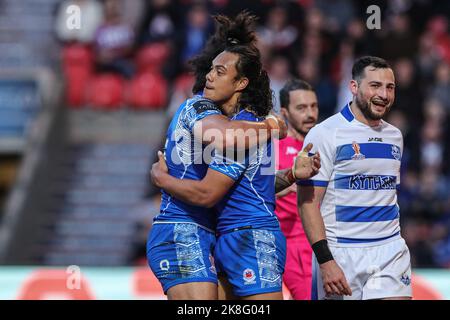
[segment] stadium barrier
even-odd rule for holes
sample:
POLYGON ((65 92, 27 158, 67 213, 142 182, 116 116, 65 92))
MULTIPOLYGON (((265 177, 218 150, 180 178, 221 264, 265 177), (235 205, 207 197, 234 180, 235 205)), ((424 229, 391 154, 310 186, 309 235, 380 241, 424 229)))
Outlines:
MULTIPOLYGON (((70 266, 66 268, 62 267, 24 267, 2 266, 0 270, 0 300, 30 299, 34 300, 71 299, 125 300, 160 299, 166 299, 157 280, 148 267, 133 268, 129 267, 114 268, 98 267, 86 267, 70 266)), ((414 299, 427 300, 450 299, 450 270, 432 269, 416 269, 413 273, 412 280, 414 299)), ((284 296, 286 300, 290 297, 289 292, 284 287, 284 296)))

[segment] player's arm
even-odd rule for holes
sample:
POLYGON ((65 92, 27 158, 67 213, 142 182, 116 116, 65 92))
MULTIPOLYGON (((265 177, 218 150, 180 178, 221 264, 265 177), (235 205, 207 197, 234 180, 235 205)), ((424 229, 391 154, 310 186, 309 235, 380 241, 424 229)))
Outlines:
POLYGON ((205 143, 214 143, 215 148, 225 148, 234 147, 247 149, 258 144, 261 141, 265 141, 273 137, 278 137, 281 139, 285 137, 287 132, 287 128, 285 122, 279 116, 273 115, 260 122, 237 120, 231 120, 224 115, 214 114, 205 117, 195 123, 193 129, 195 138, 205 143))
POLYGON ((172 196, 182 201, 192 205, 210 208, 214 206, 219 200, 223 198, 228 191, 233 185, 235 181, 226 175, 212 169, 208 169, 206 175, 202 180, 180 179, 174 177, 169 174, 163 154, 159 151, 158 153, 159 161, 152 166, 151 175, 151 179, 156 186, 163 189, 172 196))
POLYGON ((335 261, 327 244, 325 226, 320 210, 320 204, 326 191, 326 187, 316 186, 311 185, 305 186, 299 185, 297 193, 298 197, 298 205, 304 229, 319 264, 323 280, 325 291, 327 295, 333 294, 340 295, 351 295, 351 291, 344 274, 335 261))
POLYGON ((312 156, 308 156, 313 146, 310 142, 297 156, 294 160, 294 165, 290 168, 276 171, 275 188, 275 192, 279 197, 284 195, 288 193, 283 191, 291 186, 299 179, 308 179, 312 177, 318 173, 321 166, 320 163, 320 155, 318 151, 312 156))

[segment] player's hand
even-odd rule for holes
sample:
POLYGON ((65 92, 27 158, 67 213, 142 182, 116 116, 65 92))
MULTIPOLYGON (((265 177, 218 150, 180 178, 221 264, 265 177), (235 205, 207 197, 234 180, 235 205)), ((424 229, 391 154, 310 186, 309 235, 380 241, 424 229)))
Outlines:
POLYGON ((297 156, 294 160, 293 171, 294 178, 299 179, 308 179, 312 177, 318 173, 321 166, 320 155, 317 151, 312 157, 308 156, 308 154, 311 150, 313 146, 310 142, 308 144, 297 156))
POLYGON ((276 137, 273 131, 274 131, 278 133, 278 139, 284 139, 287 135, 287 125, 285 121, 278 115, 274 113, 272 113, 264 120, 267 124, 272 132, 272 136, 276 137))
POLYGON ((162 188, 162 179, 165 174, 168 174, 168 169, 163 153, 160 151, 158 151, 158 162, 154 163, 152 166, 151 173, 151 177, 152 183, 156 186, 160 188, 162 188))
POLYGON ((348 284, 344 274, 342 270, 338 265, 335 260, 331 260, 320 265, 320 267, 324 288, 325 292, 327 296, 334 295, 340 295, 338 296, 347 295, 352 295, 352 291, 348 284))

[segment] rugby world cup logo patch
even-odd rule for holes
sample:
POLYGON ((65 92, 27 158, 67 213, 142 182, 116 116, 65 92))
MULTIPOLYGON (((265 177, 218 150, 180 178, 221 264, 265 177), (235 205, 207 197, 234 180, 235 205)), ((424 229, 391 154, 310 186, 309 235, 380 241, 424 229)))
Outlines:
POLYGON ((253 269, 248 268, 243 271, 243 278, 245 282, 245 284, 254 284, 255 282, 256 277, 255 273, 253 269))
POLYGON ((365 155, 360 152, 361 149, 359 144, 354 141, 352 143, 352 149, 353 149, 355 153, 351 158, 353 160, 361 160, 365 159, 365 155))

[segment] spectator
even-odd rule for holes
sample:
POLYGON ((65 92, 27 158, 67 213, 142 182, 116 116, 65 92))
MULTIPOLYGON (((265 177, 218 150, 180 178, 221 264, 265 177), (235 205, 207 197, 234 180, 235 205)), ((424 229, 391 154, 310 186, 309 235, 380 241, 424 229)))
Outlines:
POLYGON ((208 11, 204 5, 200 4, 196 4, 191 7, 187 13, 187 17, 181 33, 181 47, 180 45, 181 53, 181 65, 186 65, 189 60, 199 53, 204 46, 211 30, 211 28, 208 11))
POLYGON ((423 101, 424 99, 422 89, 417 80, 415 72, 416 68, 410 58, 401 58, 394 63, 394 71, 397 83, 396 88, 395 109, 404 113, 407 117, 408 122, 413 126, 419 126, 423 122, 422 107, 423 101))
POLYGON ((306 81, 312 85, 316 92, 321 110, 320 109, 319 121, 334 114, 337 96, 337 91, 336 87, 330 79, 327 74, 321 75, 319 62, 311 58, 301 57, 303 58, 298 59, 296 65, 296 70, 297 74, 296 76, 306 81))
POLYGON ((298 32, 296 28, 289 23, 288 17, 288 13, 284 7, 280 6, 276 6, 269 11, 266 23, 261 27, 259 28, 258 33, 261 41, 264 45, 268 46, 273 50, 277 51, 281 51, 286 49, 295 42, 298 36, 298 32))
POLYGON ((428 88, 434 80, 434 71, 439 61, 439 55, 435 46, 432 38, 429 32, 425 32, 420 36, 419 41, 419 50, 416 58, 418 69, 420 84, 423 87, 428 88))
POLYGON ((146 14, 138 31, 138 44, 142 46, 148 43, 171 40, 176 34, 178 28, 176 23, 179 19, 176 12, 174 3, 170 0, 148 0, 147 5, 145 10, 146 14))
MULTIPOLYGON (((278 93, 285 84, 291 77, 290 71, 289 60, 285 56, 281 55, 276 55, 271 58, 268 70, 268 74, 270 79, 270 84, 271 90, 275 93, 278 93)), ((274 94, 273 100, 274 104, 273 111, 279 113, 280 111, 280 103, 278 95, 274 94)))
POLYGON ((122 1, 118 0, 104 0, 104 8, 105 22, 97 29, 95 40, 95 47, 97 70, 101 72, 113 72, 118 73, 130 79, 134 73, 134 66, 131 60, 132 51, 134 40, 134 33, 131 26, 123 22, 120 14, 122 1))
POLYGON ((439 101, 445 108, 450 113, 450 65, 445 62, 440 62, 437 66, 435 70, 435 82, 431 88, 430 97, 439 101))
POLYGON ((417 42, 416 37, 413 32, 413 26, 412 26, 408 15, 404 14, 397 14, 390 17, 389 22, 391 26, 388 30, 387 34, 380 39, 380 56, 381 56, 388 60, 396 60, 400 58, 407 57, 412 58, 417 51, 417 42))
POLYGON ((325 0, 315 0, 315 6, 322 11, 325 17, 327 31, 328 30, 333 33, 338 33, 345 29, 349 21, 351 21, 355 16, 355 9, 352 1, 344 0, 335 0, 331 1, 325 0))

